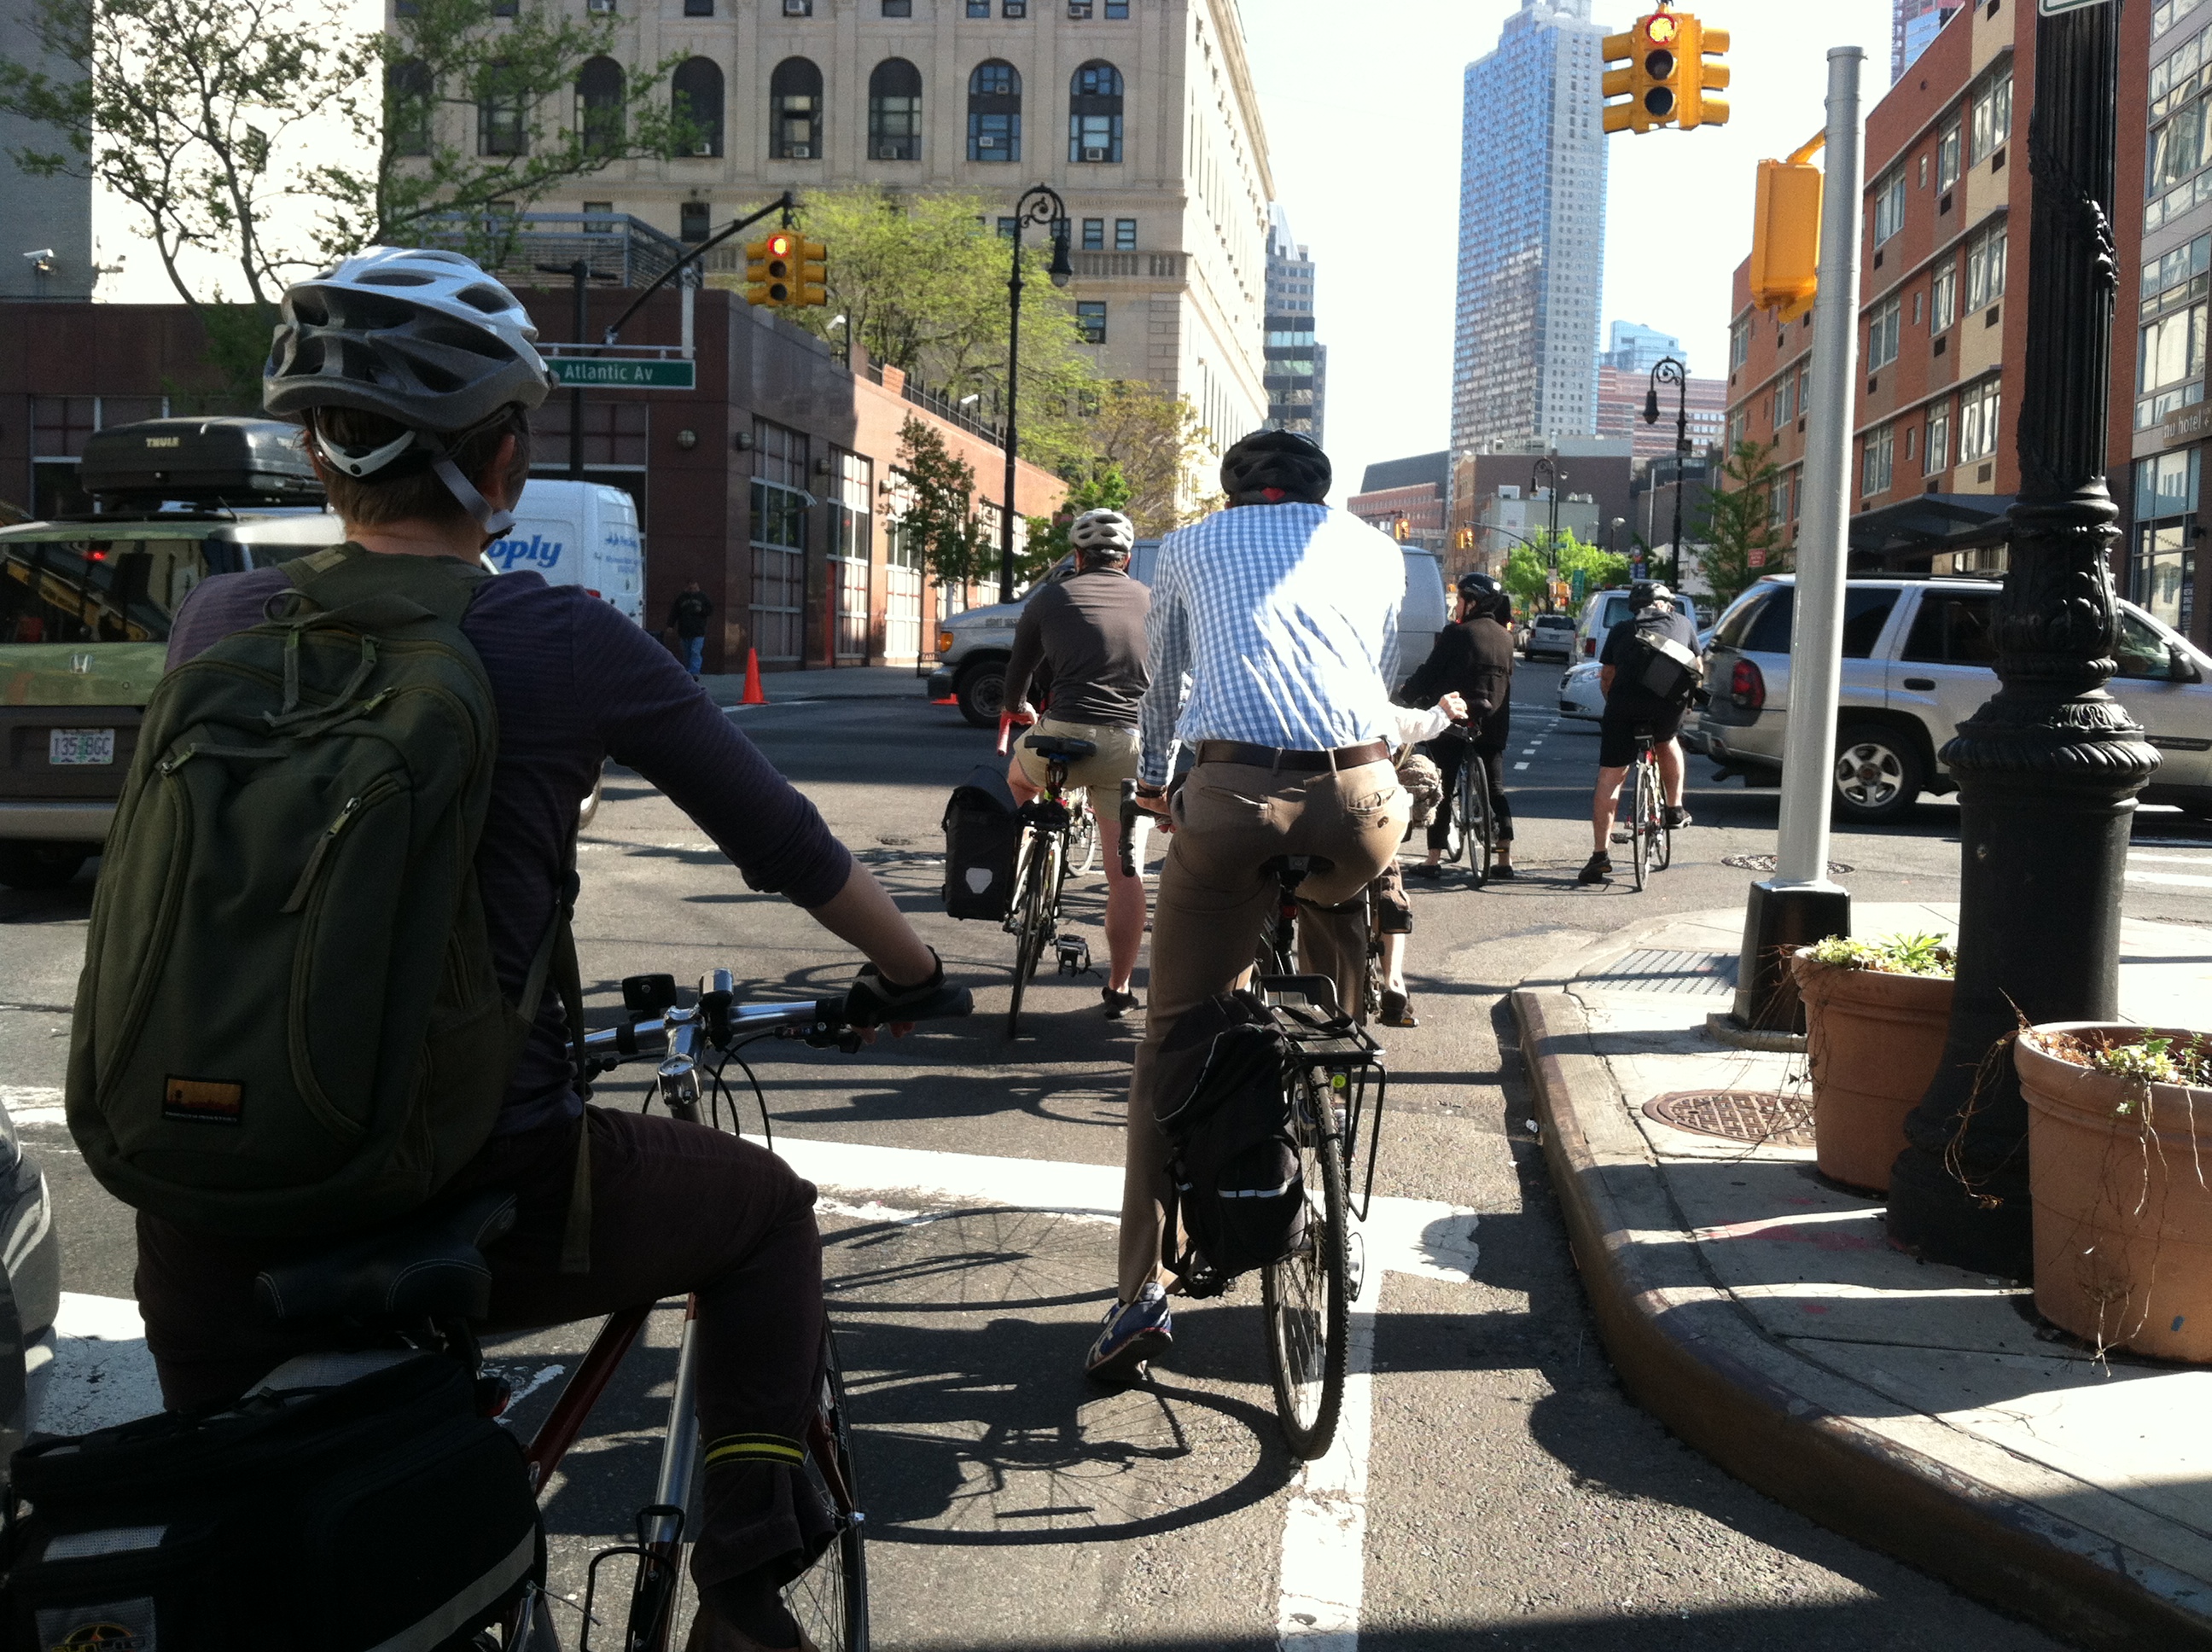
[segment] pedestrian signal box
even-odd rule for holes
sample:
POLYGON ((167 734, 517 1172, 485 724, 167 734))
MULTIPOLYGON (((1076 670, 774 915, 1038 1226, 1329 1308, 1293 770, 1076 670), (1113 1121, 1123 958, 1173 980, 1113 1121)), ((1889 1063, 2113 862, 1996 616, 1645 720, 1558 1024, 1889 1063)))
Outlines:
POLYGON ((1749 276, 1751 296, 1754 307, 1776 312, 1784 324, 1809 312, 1817 295, 1824 177, 1819 167, 1794 160, 1759 162, 1749 276))
POLYGON ((745 294, 749 304, 764 307, 788 307, 799 303, 797 273, 800 239, 791 231, 780 231, 747 246, 747 284, 745 294))

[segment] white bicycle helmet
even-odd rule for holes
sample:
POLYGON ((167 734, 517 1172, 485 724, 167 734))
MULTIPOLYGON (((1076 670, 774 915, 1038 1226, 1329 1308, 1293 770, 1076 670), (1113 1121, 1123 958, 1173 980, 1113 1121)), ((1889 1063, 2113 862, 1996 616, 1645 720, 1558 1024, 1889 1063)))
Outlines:
POLYGON ((1133 522, 1123 513, 1109 509, 1095 509, 1080 514, 1069 527, 1070 544, 1078 553, 1088 556, 1111 556, 1127 558, 1133 552, 1136 537, 1133 522))
POLYGON ((263 374, 265 410, 311 425, 317 408, 344 408, 382 415, 407 428, 408 434, 378 447, 354 450, 314 433, 325 459, 356 479, 374 475, 418 447, 429 452, 434 471, 489 533, 502 532, 513 524, 510 513, 494 511, 452 462, 441 437, 477 427, 507 406, 538 407, 551 389, 551 377, 534 347, 536 328, 515 295, 467 257, 447 250, 372 247, 287 290, 263 374))

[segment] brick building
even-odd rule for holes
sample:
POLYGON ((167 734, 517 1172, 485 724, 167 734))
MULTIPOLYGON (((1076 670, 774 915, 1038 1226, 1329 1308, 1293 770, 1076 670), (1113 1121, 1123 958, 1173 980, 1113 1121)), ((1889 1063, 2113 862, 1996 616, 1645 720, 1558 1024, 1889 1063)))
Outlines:
MULTIPOLYGON (((1850 471, 1850 551, 1853 571, 1997 572, 2006 565, 2006 513, 2018 488, 2015 428, 2025 356, 2030 176, 2025 143, 2032 100, 2036 8, 2022 0, 1984 0, 1951 15, 1868 116, 1858 350, 1850 471)), ((1785 326, 1750 307, 1747 261, 1735 272, 1725 440, 1769 442, 1782 475, 1770 497, 1769 519, 1784 545, 1793 544, 1802 514, 1807 398, 1811 375, 1812 316, 1785 326)), ((2115 222, 2124 271, 2113 335, 2112 483, 2124 511, 2133 404, 2130 349, 2136 325, 2145 128, 2130 112, 2144 106, 2149 8, 2124 9, 2115 222)))
MULTIPOLYGON (((696 294, 694 391, 588 390, 582 403, 581 455, 585 477, 624 488, 637 501, 647 552, 647 624, 658 628, 686 582, 696 580, 716 607, 706 656, 708 671, 742 670, 749 647, 777 667, 913 664, 932 653, 940 603, 964 605, 969 594, 931 591, 898 526, 904 503, 894 470, 905 419, 918 416, 974 468, 988 524, 1003 489, 1003 452, 987 426, 916 399, 896 369, 854 368, 805 331, 723 291, 696 294)), ((198 321, 183 305, 11 305, 0 341, 0 503, 41 514, 76 504, 72 472, 86 436, 100 427, 199 409, 193 394, 216 391, 198 321)), ((534 474, 568 475, 571 398, 557 391, 534 418, 534 474)), ((682 338, 681 296, 672 286, 623 329, 624 346, 677 346, 682 338)), ((1024 514, 1048 514, 1065 493, 1056 477, 1024 463, 1015 502, 1024 514)), ((574 327, 568 292, 524 292, 544 338, 564 337, 574 327)), ((635 294, 594 290, 590 295, 591 337, 614 320, 635 294)))
MULTIPOLYGON (((1602 365, 1598 369, 1596 434, 1601 438, 1630 440, 1637 461, 1672 460, 1675 453, 1677 391, 1672 385, 1660 386, 1661 416, 1656 423, 1647 423, 1644 416, 1650 386, 1650 372, 1602 365)), ((1726 424, 1729 386, 1723 380, 1692 376, 1686 384, 1687 433, 1693 454, 1702 454, 1722 441, 1726 424)))

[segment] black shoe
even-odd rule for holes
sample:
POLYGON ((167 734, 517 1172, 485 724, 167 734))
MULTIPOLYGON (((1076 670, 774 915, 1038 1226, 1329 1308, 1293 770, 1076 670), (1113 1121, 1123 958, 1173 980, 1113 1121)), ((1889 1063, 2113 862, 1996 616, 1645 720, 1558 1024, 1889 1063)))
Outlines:
POLYGON ((1407 864, 1403 875, 1411 878, 1416 878, 1426 880, 1437 880, 1443 874, 1443 868, 1440 863, 1420 861, 1407 864))
POLYGON ((1403 993, 1386 989, 1382 992, 1379 1018, 1384 1025, 1398 1028, 1415 1028, 1419 1024, 1412 1009, 1408 996, 1403 993))
POLYGON ((1692 824, 1692 817, 1686 809, 1668 805, 1663 810, 1664 823, 1669 829, 1680 829, 1692 824))
POLYGON ((1130 992, 1118 992, 1109 987, 1101 990, 1105 1017, 1110 1020, 1119 1020, 1140 1007, 1139 1001, 1134 993, 1130 992))
POLYGON ((1613 868, 1609 855, 1601 851, 1594 854, 1577 876, 1577 883, 1586 885, 1610 882, 1613 868))
POLYGON ((1514 881, 1517 879, 1517 870, 1510 863, 1494 863, 1488 875, 1488 881, 1514 881))

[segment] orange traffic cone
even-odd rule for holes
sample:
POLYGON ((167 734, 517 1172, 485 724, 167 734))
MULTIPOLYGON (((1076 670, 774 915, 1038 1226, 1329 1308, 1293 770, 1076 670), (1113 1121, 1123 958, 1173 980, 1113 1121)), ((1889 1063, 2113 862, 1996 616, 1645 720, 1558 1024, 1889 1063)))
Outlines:
POLYGON ((740 703, 746 705, 762 705, 769 703, 762 683, 757 647, 749 648, 744 694, 740 703))

